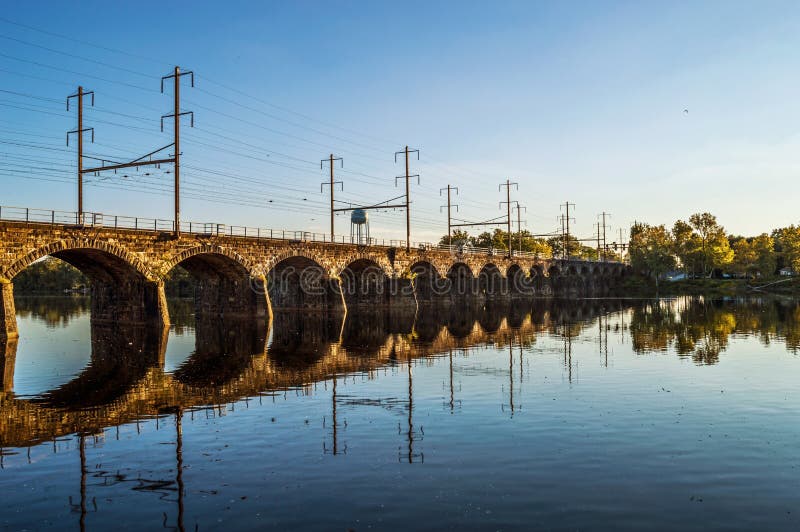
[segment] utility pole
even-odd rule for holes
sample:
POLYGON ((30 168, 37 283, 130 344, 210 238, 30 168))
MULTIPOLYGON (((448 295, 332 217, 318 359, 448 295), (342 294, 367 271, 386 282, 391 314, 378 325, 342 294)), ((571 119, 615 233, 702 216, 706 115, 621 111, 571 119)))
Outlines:
POLYGON ((451 205, 451 191, 455 191, 458 196, 458 187, 452 187, 448 184, 446 188, 440 188, 440 197, 443 191, 447 190, 447 214, 448 222, 447 220, 448 232, 448 246, 452 246, 451 225, 451 207, 455 207, 458 212, 458 205, 451 205))
POLYGON ((623 251, 626 250, 627 246, 623 242, 623 229, 621 226, 619 229, 619 233, 620 253, 620 259, 622 259, 624 255, 623 256, 623 251))
POLYGON ((600 239, 600 224, 599 222, 593 225, 595 225, 597 229, 597 258, 599 262, 601 256, 600 239))
POLYGON ((173 78, 174 82, 174 104, 173 113, 167 114, 161 117, 163 132, 163 118, 174 117, 173 131, 174 135, 174 220, 175 225, 174 230, 174 235, 176 239, 180 237, 180 139, 180 117, 187 114, 191 114, 191 125, 193 128, 193 112, 180 112, 180 77, 186 75, 191 75, 191 86, 194 87, 194 77, 191 71, 181 73, 179 67, 175 65, 173 74, 167 76, 163 76, 161 80, 161 92, 163 93, 165 79, 173 78))
POLYGON ((83 87, 79 85, 76 94, 68 96, 66 101, 67 111, 69 111, 69 103, 71 98, 77 98, 78 108, 77 116, 78 120, 78 124, 77 129, 67 133, 67 145, 69 145, 69 135, 73 133, 77 134, 78 147, 77 162, 77 183, 78 193, 77 200, 78 204, 77 213, 77 224, 83 224, 83 133, 86 131, 92 131, 92 142, 94 142, 94 128, 83 128, 83 100, 84 96, 91 95, 91 105, 94 106, 94 91, 84 92, 83 87))
POLYGON ((603 252, 603 256, 602 260, 605 262, 607 258, 606 235, 606 217, 610 218, 610 214, 604 211, 597 217, 602 217, 602 230, 603 252))
MULTIPOLYGON (((334 190, 336 184, 340 184, 343 191, 343 182, 334 180, 334 162, 338 160, 340 163, 340 167, 343 167, 343 159, 340 157, 336 157, 332 154, 330 154, 329 158, 321 160, 320 167, 322 169, 324 162, 329 161, 330 169, 330 179, 329 183, 330 191, 330 227, 331 243, 335 242, 334 219, 335 214, 334 209, 334 190)), ((320 185, 321 194, 326 183, 322 182, 320 185)))
POLYGON ((513 185, 518 191, 518 183, 511 182, 508 178, 505 183, 499 185, 499 191, 505 186, 506 190, 507 200, 504 202, 500 202, 500 205, 505 204, 507 205, 507 223, 508 245, 508 258, 511 259, 513 255, 512 243, 511 216, 511 211, 512 203, 510 197, 510 190, 513 185))
POLYGON ((575 207, 575 204, 568 201, 566 201, 565 204, 561 204, 560 207, 566 207, 566 215, 564 219, 566 226, 566 230, 564 242, 564 258, 567 259, 569 258, 569 242, 570 230, 569 226, 570 218, 570 206, 575 207))
POLYGON ((78 162, 79 184, 79 217, 82 217, 82 174, 98 174, 102 172, 127 168, 137 168, 145 166, 154 166, 158 167, 162 164, 174 163, 174 195, 175 208, 174 237, 179 238, 180 232, 180 117, 190 115, 191 119, 190 126, 194 127, 194 115, 192 111, 180 111, 180 76, 191 75, 191 86, 194 87, 194 76, 192 71, 183 72, 176 66, 173 74, 161 77, 161 92, 164 93, 164 79, 174 78, 174 108, 173 113, 162 115, 160 121, 162 133, 164 129, 164 118, 174 117, 174 141, 128 162, 111 161, 103 159, 96 159, 101 161, 101 165, 91 168, 83 168, 82 161, 83 156, 81 137, 83 132, 92 130, 92 142, 94 138, 94 128, 82 128, 82 97, 91 94, 93 106, 94 92, 83 92, 80 86, 77 95, 73 95, 67 98, 78 97, 79 107, 79 129, 67 133, 67 142, 71 133, 79 133, 79 157, 78 162), (174 155, 162 158, 152 158, 170 147, 174 147, 174 155))
MULTIPOLYGON (((410 253, 410 232, 411 234, 410 225, 410 178, 413 177, 417 177, 419 184, 419 177, 418 173, 413 176, 409 174, 409 153, 416 153, 419 161, 419 149, 411 150, 406 145, 403 151, 395 152, 395 164, 397 161, 397 155, 402 153, 405 157, 405 197, 406 219, 406 251, 410 253)), ((395 178, 395 185, 396 183, 398 178, 395 178)))
POLYGON ((517 215, 517 226, 518 246, 518 250, 521 254, 522 250, 522 244, 521 229, 523 221, 521 219, 521 210, 526 210, 526 206, 521 206, 518 201, 514 201, 515 205, 514 209, 516 209, 517 215))

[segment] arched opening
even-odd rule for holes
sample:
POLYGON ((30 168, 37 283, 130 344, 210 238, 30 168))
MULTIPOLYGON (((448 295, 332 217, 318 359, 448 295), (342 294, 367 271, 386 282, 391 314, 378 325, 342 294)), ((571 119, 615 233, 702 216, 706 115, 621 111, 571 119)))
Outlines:
POLYGON ((339 342, 342 334, 344 316, 340 313, 297 312, 287 311, 275 313, 272 322, 272 333, 267 352, 270 359, 274 361, 280 367, 292 369, 304 370, 330 353, 332 345, 339 342))
POLYGON ((124 324, 168 323, 163 291, 159 283, 154 280, 147 270, 135 256, 109 245, 96 248, 81 242, 59 241, 31 252, 13 263, 2 273, 0 311, 0 336, 16 337, 18 333, 14 300, 14 285, 19 284, 21 293, 32 287, 39 291, 88 295, 90 299, 91 319, 93 323, 124 324))
POLYGON ((499 269, 495 264, 490 263, 483 266, 479 273, 478 282, 479 292, 488 298, 500 297, 508 293, 505 285, 503 276, 499 269))
POLYGON ((195 304, 195 314, 198 318, 215 317, 247 318, 268 315, 268 306, 265 290, 260 282, 251 278, 249 270, 240 261, 220 253, 207 252, 194 254, 178 262, 168 273, 168 287, 171 293, 176 292, 183 295, 191 294, 195 304))
POLYGON ((470 268, 466 264, 458 262, 452 265, 448 272, 447 277, 449 281, 451 295, 455 297, 466 297, 475 295, 474 277, 470 268))
POLYGON ((348 265, 340 274, 340 287, 347 307, 385 305, 389 302, 388 278, 384 271, 376 262, 366 259, 358 259, 348 265))
POLYGON ((447 287, 434 266, 429 262, 423 260, 412 265, 409 270, 412 276, 413 288, 417 302, 431 302, 435 300, 439 297, 447 295, 447 287))
POLYGON ((473 332, 477 311, 473 306, 469 306, 461 308, 456 308, 455 306, 451 308, 446 325, 448 331, 451 336, 457 339, 462 339, 467 338, 473 332))
POLYGON ((167 342, 166 329, 160 330, 150 327, 103 324, 93 324, 91 328, 91 357, 90 362, 83 371, 71 380, 55 389, 43 393, 34 401, 50 407, 76 409, 104 406, 111 404, 125 395, 146 377, 151 369, 161 374, 167 342))
POLYGON ((254 357, 263 356, 265 353, 268 330, 266 322, 259 320, 237 320, 234 324, 224 323, 215 319, 203 319, 195 326, 195 351, 173 373, 173 378, 182 384, 201 387, 219 387, 240 378, 245 371, 252 365, 254 357))
POLYGON ((442 327, 443 316, 441 314, 441 307, 435 306, 428 306, 420 308, 416 314, 416 318, 413 323, 413 330, 414 338, 422 342, 432 342, 438 337, 442 327))
POLYGON ((284 259, 277 263, 267 274, 267 280, 268 292, 273 311, 286 310, 343 310, 345 305, 338 281, 332 280, 322 266, 312 259, 302 256, 293 256, 284 259))
POLYGON ((341 347, 345 349, 349 356, 374 357, 385 345, 390 334, 389 329, 389 320, 386 312, 375 312, 362 306, 355 308, 353 312, 348 311, 344 321, 341 338, 341 347))
POLYGON ((557 294, 561 291, 563 283, 563 278, 561 269, 557 265, 553 265, 548 268, 548 277, 549 281, 548 285, 550 290, 548 291, 552 294, 557 294))
POLYGON ((533 296, 536 291, 535 284, 536 278, 535 274, 526 275, 524 270, 517 264, 513 264, 507 269, 506 280, 508 287, 508 292, 513 296, 533 296))

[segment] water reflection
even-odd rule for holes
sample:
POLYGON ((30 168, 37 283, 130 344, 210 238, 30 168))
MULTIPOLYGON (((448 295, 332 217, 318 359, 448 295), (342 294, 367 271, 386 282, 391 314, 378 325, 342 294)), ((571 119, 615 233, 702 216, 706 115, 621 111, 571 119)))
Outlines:
POLYGON ((630 321, 630 332, 634 351, 641 354, 674 350, 679 356, 691 358, 696 364, 717 364, 721 353, 728 348, 730 340, 738 335, 756 337, 764 346, 776 341, 782 341, 790 352, 797 353, 800 342, 800 304, 793 300, 749 298, 745 299, 711 300, 685 298, 671 301, 655 301, 633 306, 630 321))
MULTIPOLYGON (((171 331, 89 327, 88 305, 64 298, 70 326, 45 334, 74 341, 78 330, 86 362, 62 381, 43 379, 45 391, 25 396, 14 392, 14 367, 27 365, 37 344, 23 333, 44 328, 25 328, 19 341, 2 344, 4 391, 0 396, 0 477, 12 509, 0 517, 0 528, 92 527, 277 529, 398 529, 411 521, 427 529, 615 528, 623 522, 638 530, 659 522, 664 529, 705 528, 777 529, 796 520, 796 487, 790 469, 797 469, 796 357, 797 341, 798 303, 787 300, 759 299, 716 301, 543 300, 465 307, 429 306, 343 314, 278 313, 270 324, 254 321, 195 321, 191 302, 170 301, 171 331)), ((24 319, 65 327, 54 299, 48 304, 19 302, 24 319)))
MULTIPOLYGON (((623 338, 629 334, 634 353, 674 352, 699 364, 715 364, 736 335, 756 336, 764 345, 781 340, 792 353, 800 347, 800 306, 796 301, 768 299, 706 301, 698 297, 656 301, 594 300, 571 301, 539 300, 526 304, 494 302, 481 306, 400 308, 384 312, 352 312, 348 314, 278 313, 272 322, 206 320, 195 324, 190 303, 172 300, 173 333, 194 334, 195 349, 173 373, 163 371, 168 330, 91 326, 91 359, 85 368, 69 382, 31 398, 14 396, 13 377, 18 341, 1 343, 4 397, 0 405, 0 443, 5 446, 26 446, 70 434, 93 434, 108 426, 183 411, 199 406, 227 404, 245 398, 292 389, 309 390, 317 382, 333 388, 331 452, 339 453, 337 404, 376 404, 406 413, 406 424, 397 430, 407 437, 406 460, 415 458, 414 441, 423 435, 414 422, 413 359, 445 355, 450 362, 448 408, 454 412, 458 405, 452 371, 453 352, 490 344, 509 353, 504 407, 512 416, 520 406, 515 389, 515 378, 523 382, 522 350, 534 345, 537 337, 544 334, 561 339, 567 380, 572 384, 577 366, 572 359, 574 341, 587 333, 596 339, 598 351, 607 367, 609 332, 623 338), (359 373, 371 378, 380 367, 406 365, 408 382, 405 397, 353 398, 338 393, 338 379, 359 373)), ((90 308, 83 298, 27 298, 18 305, 20 316, 32 316, 61 327, 90 308)))

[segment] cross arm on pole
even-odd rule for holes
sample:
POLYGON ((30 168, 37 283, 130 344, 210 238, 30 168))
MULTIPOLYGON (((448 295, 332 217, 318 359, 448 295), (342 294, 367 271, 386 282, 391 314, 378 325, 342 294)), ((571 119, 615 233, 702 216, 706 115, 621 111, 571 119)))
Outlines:
POLYGON ((417 149, 413 149, 413 150, 406 148, 406 149, 398 151, 395 152, 394 156, 395 164, 397 161, 397 156, 403 154, 408 154, 415 153, 417 154, 417 158, 419 161, 419 150, 417 149))
POLYGON ((340 168, 343 168, 343 158, 339 157, 328 157, 330 158, 322 159, 320 165, 320 169, 323 169, 323 164, 326 162, 331 163, 329 162, 338 161, 340 162, 340 168))
POLYGON ((186 72, 181 72, 170 74, 171 75, 162 76, 161 81, 161 93, 165 92, 164 91, 164 81, 171 78, 184 76, 189 75, 190 79, 191 87, 194 87, 194 75, 193 71, 184 71, 186 72))
POLYGON ((94 143, 94 129, 95 128, 91 127, 90 128, 86 128, 71 130, 73 131, 68 131, 66 135, 66 141, 68 147, 69 145, 69 135, 72 134, 81 134, 85 132, 91 131, 91 142, 94 143))
POLYGON ((417 178, 417 181, 419 185, 420 183, 420 175, 418 174, 412 174, 414 175, 404 176, 406 175, 401 176, 397 176, 393 179, 395 179, 395 186, 397 186, 397 181, 398 179, 402 179, 404 180, 408 178, 417 178))
MULTIPOLYGON (((194 127, 194 115, 193 111, 185 111, 177 114, 179 116, 190 115, 190 127, 194 127)), ((177 115, 174 113, 170 113, 168 114, 162 115, 160 120, 161 124, 161 130, 163 133, 164 127, 164 119, 167 118, 174 117, 177 115)))

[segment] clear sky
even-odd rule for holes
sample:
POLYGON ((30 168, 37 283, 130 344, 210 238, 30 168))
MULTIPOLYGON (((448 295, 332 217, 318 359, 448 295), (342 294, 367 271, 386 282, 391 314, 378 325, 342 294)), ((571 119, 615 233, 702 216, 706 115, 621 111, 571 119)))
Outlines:
MULTIPOLYGON (((520 184, 513 197, 526 207, 527 228, 536 234, 556 231, 560 203, 575 202, 576 234, 590 236, 599 211, 611 212, 612 232, 636 220, 670 224, 697 211, 711 211, 732 234, 756 234, 800 221, 795 202, 800 193, 800 67, 800 5, 796 2, 199 2, 8 2, 0 12, 0 153, 1 204, 75 210, 75 144, 65 147, 65 132, 76 127, 74 109, 67 113, 62 100, 80 84, 96 93, 95 107, 86 111, 85 127, 95 127, 95 143, 86 145, 88 154, 118 160, 136 157, 171 142, 170 129, 160 133, 158 116, 171 111, 171 89, 161 95, 158 80, 176 64, 196 72, 196 88, 183 88, 183 109, 195 111, 195 129, 183 128, 183 219, 266 227, 328 231, 328 196, 319 189, 328 172, 318 162, 332 152, 344 158, 339 199, 369 205, 403 194, 393 181, 404 169, 392 156, 406 144, 420 149, 420 161, 412 160, 412 172, 422 175, 412 186, 413 240, 434 240, 447 231, 438 190, 449 183, 460 188, 458 217, 477 221, 500 216, 498 184, 508 178, 520 184)), ((171 176, 162 169, 88 178, 85 210, 171 219, 171 176)), ((376 213, 370 222, 373 237, 403 238, 404 213, 376 213)), ((337 218, 337 232, 349 233, 348 218, 337 218)))

